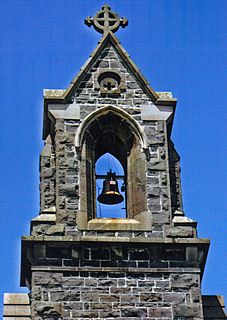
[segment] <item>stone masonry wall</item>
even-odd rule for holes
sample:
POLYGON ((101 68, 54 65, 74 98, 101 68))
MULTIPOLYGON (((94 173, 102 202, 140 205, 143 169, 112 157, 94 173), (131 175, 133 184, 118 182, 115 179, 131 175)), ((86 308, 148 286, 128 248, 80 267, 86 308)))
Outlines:
MULTIPOLYGON (((161 231, 164 224, 170 224, 170 196, 168 176, 168 152, 166 126, 165 121, 141 121, 141 106, 151 100, 144 92, 131 73, 124 65, 124 63, 112 47, 106 47, 102 53, 86 76, 84 80, 76 91, 73 98, 76 103, 80 105, 80 121, 72 120, 56 119, 55 128, 55 139, 56 177, 56 197, 57 221, 69 225, 75 225, 76 217, 79 205, 79 174, 78 176, 80 162, 75 149, 75 138, 76 132, 81 121, 92 112, 105 106, 110 105, 116 106, 130 114, 142 127, 146 135, 149 147, 147 153, 147 187, 148 207, 153 216, 154 228, 157 231, 161 231), (101 72, 108 68, 113 68, 121 74, 125 74, 126 84, 126 90, 118 96, 109 96, 103 97, 95 88, 95 83, 94 78, 96 72, 101 72)), ((49 192, 49 190, 42 189, 42 197, 46 198, 45 194, 49 192)), ((45 174, 43 165, 41 168, 41 175, 45 174)))
POLYGON ((169 147, 169 161, 170 181, 171 199, 172 207, 172 211, 174 214, 175 210, 181 210, 183 209, 182 200, 181 183, 180 174, 180 157, 176 151, 174 147, 174 144, 170 140, 169 147))
POLYGON ((79 200, 79 162, 76 154, 75 147, 75 133, 79 125, 78 121, 71 121, 57 120, 55 126, 56 161, 56 205, 58 222, 62 223, 66 223, 69 225, 75 225, 76 221, 76 212, 78 212, 79 200))
POLYGON ((55 206, 55 159, 54 155, 53 146, 50 139, 48 138, 45 143, 45 145, 41 153, 40 158, 40 207, 41 211, 42 211, 51 207, 55 206))
POLYGON ((59 319, 65 320, 74 319, 126 319, 130 320, 143 319, 203 319, 200 301, 201 299, 198 283, 198 275, 194 275, 186 272, 181 274, 173 272, 175 270, 169 270, 173 274, 167 273, 145 272, 140 273, 126 272, 113 273, 109 272, 34 272, 31 296, 32 302, 32 320, 59 319))
POLYGON ((42 244, 34 246, 33 257, 33 267, 31 287, 31 300, 32 320, 47 320, 60 319, 64 320, 75 319, 114 319, 118 318, 131 320, 142 319, 182 319, 202 319, 200 287, 200 273, 197 261, 186 261, 186 247, 182 246, 178 247, 136 244, 119 243, 103 244, 99 243, 75 244, 66 244, 48 243, 44 248, 42 244))

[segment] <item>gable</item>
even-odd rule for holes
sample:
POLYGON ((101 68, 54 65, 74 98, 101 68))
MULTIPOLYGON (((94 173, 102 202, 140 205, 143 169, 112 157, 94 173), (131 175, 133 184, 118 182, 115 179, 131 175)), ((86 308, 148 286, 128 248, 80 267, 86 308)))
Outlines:
MULTIPOLYGON (((137 67, 132 61, 127 53, 120 44, 118 40, 112 32, 109 32, 103 36, 98 45, 92 53, 90 57, 77 75, 71 82, 70 86, 65 90, 44 90, 44 116, 43 137, 46 138, 48 134, 50 126, 50 121, 48 115, 48 106, 52 105, 54 109, 54 113, 59 116, 64 114, 67 118, 79 113, 82 120, 89 114, 98 108, 105 105, 111 105, 116 106, 126 111, 137 120, 142 118, 151 120, 155 115, 155 120, 160 119, 160 120, 170 118, 170 115, 174 114, 176 100, 170 95, 156 93, 150 86, 137 67), (99 76, 107 72, 112 72, 120 79, 118 91, 118 94, 107 94, 103 95, 100 89, 99 76), (66 110, 67 114, 58 111, 68 109, 70 105, 70 110, 66 110), (156 106, 153 110, 150 106, 156 106)), ((170 121, 170 129, 172 125, 173 115, 170 121)))
POLYGON ((154 101, 154 96, 150 97, 146 92, 143 85, 139 82, 129 69, 127 65, 124 61, 119 55, 114 47, 109 43, 102 51, 88 71, 82 80, 80 84, 72 89, 72 95, 74 98, 76 103, 81 104, 99 104, 108 103, 121 106, 140 106, 147 103, 149 101, 154 101), (119 94, 107 94, 102 95, 100 86, 99 79, 103 74, 111 74, 119 76, 119 81, 121 84, 121 89, 119 94))
MULTIPOLYGON (((119 72, 120 75, 125 75, 126 77, 124 80, 127 85, 126 89, 142 89, 142 94, 146 94, 148 99, 154 102, 158 99, 158 94, 149 86, 147 81, 142 75, 139 70, 129 57, 126 51, 122 47, 115 36, 110 32, 102 38, 99 44, 83 67, 81 69, 80 73, 73 79, 72 83, 69 87, 64 93, 64 97, 67 98, 75 93, 79 89, 86 88, 85 82, 91 77, 96 74, 106 70, 113 70, 119 72)), ((87 84, 87 88, 91 89, 92 89, 91 82, 87 84)))

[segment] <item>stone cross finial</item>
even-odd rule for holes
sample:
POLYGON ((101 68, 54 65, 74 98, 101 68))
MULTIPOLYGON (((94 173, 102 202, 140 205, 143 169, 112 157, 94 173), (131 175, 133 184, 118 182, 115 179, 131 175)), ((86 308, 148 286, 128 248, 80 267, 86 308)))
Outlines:
POLYGON ((89 27, 93 25, 96 31, 100 33, 105 33, 109 31, 116 32, 119 28, 121 25, 124 29, 128 24, 128 20, 125 18, 120 18, 117 14, 113 12, 108 4, 107 4, 102 7, 102 10, 98 11, 94 18, 90 17, 90 16, 85 19, 85 24, 89 27))

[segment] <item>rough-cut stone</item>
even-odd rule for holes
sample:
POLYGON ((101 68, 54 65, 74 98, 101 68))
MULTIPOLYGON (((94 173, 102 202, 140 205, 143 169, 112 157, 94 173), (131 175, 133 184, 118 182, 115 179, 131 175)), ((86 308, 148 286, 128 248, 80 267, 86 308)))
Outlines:
POLYGON ((197 303, 192 304, 186 303, 188 304, 176 304, 173 309, 173 313, 175 317, 180 317, 191 318, 202 319, 202 308, 201 304, 195 304, 197 303))
POLYGON ((64 232, 65 226, 63 225, 57 224, 57 225, 49 227, 46 231, 46 234, 49 235, 62 235, 64 232))
POLYGON ((198 287, 199 282, 198 277, 198 276, 191 274, 186 275, 178 274, 174 274, 176 275, 172 275, 171 278, 172 285, 170 286, 173 288, 185 288, 194 287, 198 287))
POLYGON ((167 237, 171 237, 175 238, 182 237, 189 238, 194 237, 195 233, 194 229, 191 227, 166 227, 165 232, 167 237))

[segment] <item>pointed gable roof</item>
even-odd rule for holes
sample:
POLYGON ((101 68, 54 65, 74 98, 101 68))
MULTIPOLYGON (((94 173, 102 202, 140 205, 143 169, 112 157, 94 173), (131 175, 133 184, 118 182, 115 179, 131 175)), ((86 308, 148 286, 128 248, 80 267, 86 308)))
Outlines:
MULTIPOLYGON (((82 67, 80 71, 77 75, 71 82, 69 86, 66 90, 45 90, 44 95, 45 99, 65 100, 69 99, 71 95, 78 87, 83 80, 89 70, 95 62, 97 58, 103 50, 110 43, 115 49, 124 62, 125 64, 132 73, 138 82, 144 90, 154 103, 162 104, 163 99, 159 95, 159 94, 154 91, 133 61, 130 58, 128 54, 121 45, 116 36, 110 31, 104 35, 99 42, 98 46, 95 49, 90 56, 90 57, 82 67)), ((175 104, 176 100, 174 99, 168 99, 168 104, 175 104)))
POLYGON ((69 102, 70 104, 70 99, 73 94, 79 87, 81 83, 85 78, 90 69, 96 61, 99 56, 106 47, 110 45, 115 49, 117 53, 124 63, 126 67, 130 70, 135 79, 147 95, 155 105, 171 106, 176 107, 176 99, 172 98, 172 96, 167 95, 164 93, 158 93, 154 91, 133 61, 131 60, 129 55, 121 45, 117 37, 110 31, 103 35, 97 46, 91 54, 89 58, 86 62, 81 68, 79 72, 76 76, 70 83, 70 84, 66 90, 58 90, 44 89, 44 127, 43 136, 44 140, 47 135, 45 128, 47 123, 49 123, 48 114, 48 103, 58 103, 62 104, 69 102))
POLYGON ((64 98, 67 99, 71 94, 78 86, 97 58, 103 50, 107 45, 107 44, 111 44, 117 52, 124 62, 125 64, 135 77, 145 91, 151 99, 152 101, 156 101, 158 99, 158 95, 149 85, 147 81, 140 72, 137 67, 130 58, 128 54, 121 45, 116 36, 110 31, 103 36, 95 50, 92 53, 90 57, 82 68, 78 75, 74 78, 70 85, 67 89, 64 94, 64 98))

